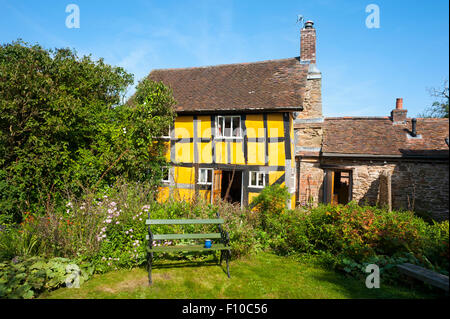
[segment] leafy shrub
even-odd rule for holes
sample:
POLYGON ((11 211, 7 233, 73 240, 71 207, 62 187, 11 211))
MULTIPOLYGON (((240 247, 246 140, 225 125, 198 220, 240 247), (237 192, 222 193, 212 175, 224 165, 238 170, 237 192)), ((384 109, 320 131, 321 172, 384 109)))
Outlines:
POLYGON ((147 181, 156 185, 160 181, 162 173, 161 167, 165 165, 165 143, 153 137, 163 135, 173 121, 175 114, 173 110, 174 100, 170 89, 163 84, 145 79, 138 84, 132 104, 122 104, 123 97, 129 85, 133 83, 133 76, 121 68, 108 65, 101 59, 93 61, 90 56, 78 57, 76 52, 69 49, 46 50, 40 46, 17 41, 10 44, 0 44, 0 223, 20 222, 22 212, 27 211, 42 214, 55 202, 59 207, 65 200, 65 191, 69 190, 79 195, 83 193, 82 185, 101 189, 113 184, 120 176, 130 181, 147 181))
POLYGON ((0 263, 0 298, 21 299, 19 298, 30 299, 35 297, 40 293, 62 287, 69 283, 73 285, 82 284, 93 274, 93 268, 87 264, 82 264, 63 258, 53 258, 49 260, 38 257, 24 259, 16 258, 10 262, 0 263))
POLYGON ((260 223, 260 216, 256 213, 246 208, 242 208, 238 205, 234 205, 224 201, 220 201, 210 208, 214 216, 217 211, 221 218, 225 219, 224 229, 229 233, 232 258, 238 258, 252 253, 262 248, 260 242, 258 241, 257 230, 260 223))
POLYGON ((30 225, 30 221, 32 221, 32 216, 27 216, 21 225, 5 227, 0 233, 0 261, 10 260, 16 256, 27 257, 38 255, 40 251, 40 239, 35 233, 30 225))
POLYGON ((391 278, 397 277, 396 271, 393 266, 397 262, 403 262, 407 260, 415 264, 447 274, 449 266, 448 235, 448 222, 429 224, 411 212, 397 211, 390 212, 374 207, 361 207, 354 203, 344 206, 321 205, 309 210, 298 209, 293 211, 285 211, 275 218, 268 218, 265 230, 268 234, 266 241, 275 251, 282 254, 301 253, 321 255, 326 263, 338 269, 348 272, 352 270, 361 271, 368 264, 378 262, 391 278))
POLYGON ((285 212, 287 200, 289 199, 290 195, 286 187, 282 186, 278 184, 274 184, 264 188, 258 196, 254 198, 250 204, 250 206, 259 216, 261 221, 261 225, 263 229, 266 227, 267 219, 268 219, 274 216, 280 216, 285 212))

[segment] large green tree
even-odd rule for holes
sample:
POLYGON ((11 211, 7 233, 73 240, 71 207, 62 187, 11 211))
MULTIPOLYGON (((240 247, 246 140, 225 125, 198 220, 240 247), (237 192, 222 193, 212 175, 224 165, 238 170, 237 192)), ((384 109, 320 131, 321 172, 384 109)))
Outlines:
POLYGON ((78 57, 75 51, 68 49, 47 50, 38 45, 30 45, 19 40, 10 44, 0 45, 0 224, 6 217, 18 221, 23 212, 31 210, 37 211, 62 199, 65 191, 79 192, 81 187, 100 188, 112 184, 119 176, 132 180, 156 182, 160 177, 161 167, 164 163, 164 145, 153 138, 169 127, 174 118, 173 107, 174 102, 170 90, 162 84, 145 80, 137 86, 136 103, 128 105, 122 104, 127 89, 133 82, 133 76, 121 68, 105 64, 103 60, 93 61, 90 56, 78 57))

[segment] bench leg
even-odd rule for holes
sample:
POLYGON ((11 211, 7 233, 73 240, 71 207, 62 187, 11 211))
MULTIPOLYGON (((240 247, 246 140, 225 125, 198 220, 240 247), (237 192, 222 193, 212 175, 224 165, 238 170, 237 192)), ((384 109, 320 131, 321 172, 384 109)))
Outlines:
POLYGON ((230 256, 231 258, 231 253, 228 249, 228 251, 226 251, 226 256, 227 272, 228 278, 230 278, 229 264, 230 256))
POLYGON ((152 277, 151 273, 152 269, 153 255, 153 253, 148 253, 148 273, 149 285, 152 285, 152 277))
POLYGON ((220 254, 219 266, 220 264, 221 266, 223 259, 223 252, 221 249, 220 254))

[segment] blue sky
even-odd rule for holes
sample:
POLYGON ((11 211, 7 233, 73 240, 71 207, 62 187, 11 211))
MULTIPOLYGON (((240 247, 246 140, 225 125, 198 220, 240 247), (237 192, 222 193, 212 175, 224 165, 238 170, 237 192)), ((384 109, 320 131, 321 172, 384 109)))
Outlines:
POLYGON ((409 116, 414 117, 432 103, 427 88, 440 86, 449 76, 449 9, 447 0, 418 1, 394 0, 307 0, 286 1, 222 0, 157 1, 131 0, 127 1, 73 0, 0 0, 0 43, 5 44, 20 38, 28 42, 40 44, 47 48, 68 47, 76 49, 80 55, 91 54, 95 59, 103 57, 107 63, 124 67, 139 81, 153 69, 186 67, 258 61, 299 56, 299 27, 296 23, 297 15, 301 14, 314 21, 317 32, 317 65, 323 74, 323 110, 325 116, 388 116, 394 106, 396 97, 402 97, 409 116), (80 29, 68 29, 65 25, 67 4, 76 3, 80 9, 80 29), (380 29, 366 28, 366 6, 373 3, 380 7, 380 29))

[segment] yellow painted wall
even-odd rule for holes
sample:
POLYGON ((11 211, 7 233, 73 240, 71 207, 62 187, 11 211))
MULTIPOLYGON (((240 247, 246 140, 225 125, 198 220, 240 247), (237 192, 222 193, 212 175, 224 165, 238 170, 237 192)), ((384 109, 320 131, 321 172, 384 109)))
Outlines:
MULTIPOLYGON (((197 132, 198 142, 195 147, 194 142, 175 143, 175 154, 170 154, 170 142, 167 142, 167 160, 173 159, 177 163, 194 164, 194 148, 196 147, 200 164, 213 164, 211 134, 211 116, 198 116, 197 118, 197 132), (204 142, 199 141, 204 138, 204 142)), ((260 141, 248 141, 247 146, 248 165, 255 165, 264 166, 266 152, 264 138, 264 116, 260 114, 247 114, 245 124, 247 131, 247 138, 252 139, 260 139, 260 141)), ((239 139, 230 145, 231 154, 228 154, 227 140, 215 138, 215 164, 245 165, 243 145, 245 139, 239 139), (230 157, 232 163, 227 163, 230 157)), ((181 115, 176 118, 173 135, 177 139, 194 139, 194 117, 181 115)), ((268 143, 268 166, 284 167, 286 163, 284 142, 268 143)), ((284 125, 282 112, 267 114, 267 122, 269 138, 284 137, 284 125)), ((177 166, 173 169, 175 184, 190 185, 194 188, 195 182, 195 168, 177 166)), ((160 199, 165 199, 171 196, 180 200, 188 200, 195 195, 194 189, 179 189, 175 187, 170 192, 168 187, 160 187, 160 199)), ((269 184, 273 183, 284 174, 284 171, 276 171, 269 174, 269 184)), ((291 141, 294 139, 293 120, 290 115, 289 124, 291 141)), ((295 168, 294 151, 294 145, 291 143, 291 165, 295 168)), ((200 190, 199 192, 202 197, 207 197, 210 201, 210 191, 200 190)), ((248 203, 259 193, 249 193, 248 203)), ((292 201, 295 206, 295 197, 292 201)))

